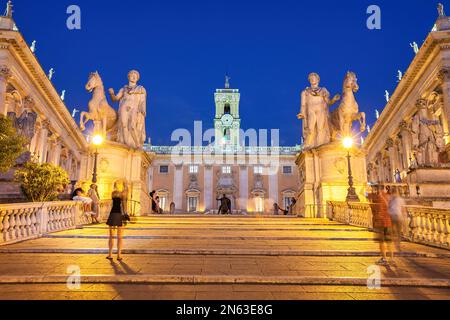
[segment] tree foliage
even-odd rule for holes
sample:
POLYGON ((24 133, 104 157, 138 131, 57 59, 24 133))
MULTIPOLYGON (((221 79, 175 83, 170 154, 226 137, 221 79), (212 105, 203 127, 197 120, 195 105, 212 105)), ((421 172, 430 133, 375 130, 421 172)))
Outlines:
POLYGON ((26 138, 18 134, 16 130, 12 124, 11 120, 3 116, 0 116, 0 172, 6 172, 10 170, 16 163, 16 161, 26 150, 24 146, 26 143, 26 138))
POLYGON ((66 187, 70 182, 67 172, 59 166, 47 163, 41 164, 32 161, 27 163, 24 167, 15 172, 15 177, 17 182, 21 184, 22 191, 29 201, 36 202, 40 202, 53 201, 57 200, 58 196, 66 187))

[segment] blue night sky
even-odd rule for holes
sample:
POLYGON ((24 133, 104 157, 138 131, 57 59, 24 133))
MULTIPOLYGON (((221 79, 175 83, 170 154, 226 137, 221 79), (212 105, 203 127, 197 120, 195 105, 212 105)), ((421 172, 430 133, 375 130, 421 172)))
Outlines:
POLYGON ((90 98, 84 87, 90 72, 99 70, 107 89, 112 86, 116 91, 127 82, 127 72, 134 68, 141 72, 141 82, 148 90, 148 132, 154 145, 173 145, 170 139, 172 131, 178 128, 193 129, 194 120, 202 120, 207 128, 213 127, 214 107, 213 92, 224 85, 224 76, 227 70, 232 78, 231 85, 241 91, 241 116, 243 129, 280 129, 281 145, 300 144, 301 122, 296 119, 300 104, 300 92, 308 85, 307 76, 313 70, 321 75, 322 83, 332 94, 340 93, 345 73, 349 70, 357 73, 361 89, 357 95, 360 108, 368 114, 368 124, 375 122, 375 109, 382 110, 385 104, 384 90, 395 90, 397 69, 405 71, 415 55, 408 43, 415 41, 421 45, 437 19, 437 0, 378 0, 262 1, 232 0, 224 1, 138 0, 132 1, 42 0, 38 1, 14 0, 15 20, 28 43, 37 39, 37 57, 46 72, 53 66, 56 72, 53 82, 58 91, 67 90, 66 103, 70 111, 75 107, 85 109, 90 98), (72 31, 66 28, 66 8, 72 4, 80 5, 82 12, 82 30, 72 31), (382 30, 372 31, 366 28, 367 7, 372 4, 380 5, 382 12, 382 30))

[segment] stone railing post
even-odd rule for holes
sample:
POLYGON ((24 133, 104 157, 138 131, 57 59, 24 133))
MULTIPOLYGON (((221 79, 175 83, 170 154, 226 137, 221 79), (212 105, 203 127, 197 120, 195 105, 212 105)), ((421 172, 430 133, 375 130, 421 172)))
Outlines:
POLYGON ((47 233, 48 231, 48 223, 49 219, 48 214, 48 207, 46 203, 43 203, 41 207, 38 211, 39 212, 38 217, 39 221, 39 235, 43 235, 47 233))

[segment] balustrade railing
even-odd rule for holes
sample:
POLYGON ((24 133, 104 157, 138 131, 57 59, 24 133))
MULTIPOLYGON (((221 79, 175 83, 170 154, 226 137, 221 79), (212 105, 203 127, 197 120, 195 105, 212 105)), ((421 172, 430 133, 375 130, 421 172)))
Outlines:
MULTIPOLYGON (((417 206, 406 206, 407 216, 407 220, 403 232, 403 236, 412 242, 435 246, 442 248, 450 249, 450 209, 441 209, 429 207, 417 206)), ((371 229, 373 226, 372 211, 369 203, 364 203, 329 202, 328 209, 328 217, 333 220, 342 223, 371 229)))
POLYGON ((440 247, 450 249, 450 209, 440 209, 428 207, 408 206, 407 208, 409 224, 408 236, 411 241, 440 247))
MULTIPOLYGON (((82 209, 82 205, 77 202, 70 201, 70 202, 27 203, 17 204, 0 204, 0 244, 3 244, 37 238, 41 236, 49 233, 72 229, 84 225, 91 223, 91 219, 82 209)), ((111 201, 101 201, 100 206, 100 220, 105 221, 111 209, 111 201)))
POLYGON ((329 202, 328 207, 328 211, 327 216, 331 219, 338 222, 343 223, 350 225, 372 229, 373 225, 372 212, 369 203, 358 203, 336 202, 329 202))

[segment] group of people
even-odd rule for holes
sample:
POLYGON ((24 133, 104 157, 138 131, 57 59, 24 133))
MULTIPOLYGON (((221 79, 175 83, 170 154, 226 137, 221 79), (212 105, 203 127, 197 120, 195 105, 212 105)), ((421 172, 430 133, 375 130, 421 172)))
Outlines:
POLYGON ((378 236, 378 240, 380 245, 381 258, 377 264, 385 266, 391 265, 395 266, 394 251, 401 252, 401 248, 402 234, 406 227, 407 215, 405 207, 405 202, 401 196, 398 188, 394 187, 374 186, 369 198, 372 204, 373 224, 374 229, 378 236))
MULTIPOLYGON (((161 208, 160 203, 160 198, 161 197, 157 196, 157 192, 155 190, 150 193, 151 203, 151 213, 154 214, 163 214, 164 212, 163 208, 161 208)), ((175 205, 172 202, 171 207, 175 205)))
POLYGON ((99 218, 100 212, 99 208, 100 198, 97 185, 92 184, 87 194, 80 188, 75 189, 72 195, 71 199, 74 201, 81 202, 83 205, 83 210, 86 215, 92 219, 93 224, 100 224, 99 218))

